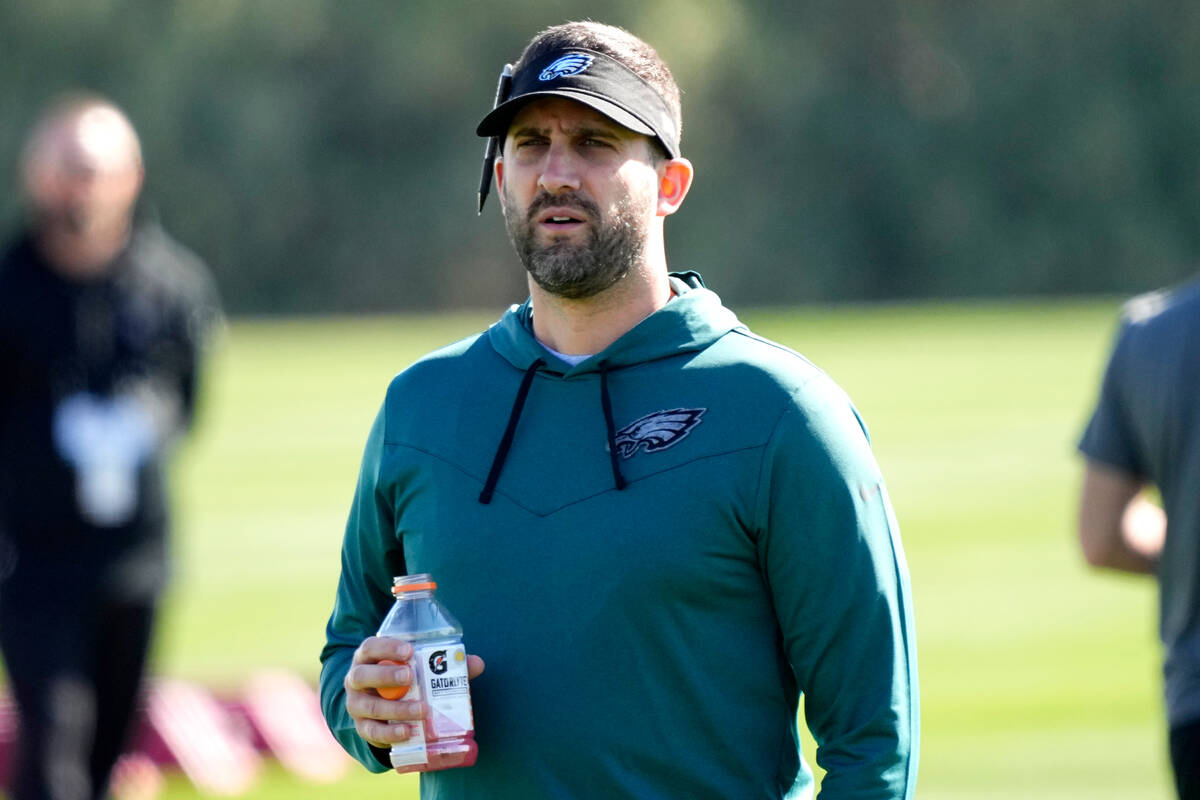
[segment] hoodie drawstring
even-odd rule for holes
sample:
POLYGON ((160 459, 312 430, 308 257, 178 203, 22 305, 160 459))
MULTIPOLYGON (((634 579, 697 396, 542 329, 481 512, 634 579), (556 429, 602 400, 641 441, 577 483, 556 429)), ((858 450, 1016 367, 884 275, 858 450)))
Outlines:
POLYGON ((607 385, 608 367, 606 362, 600 362, 600 378, 601 400, 606 426, 608 447, 612 472, 616 489, 622 490, 626 487, 626 482, 619 468, 619 458, 615 440, 615 429, 610 398, 607 385))
MULTIPOLYGON (((526 369, 510 413, 508 423, 498 447, 484 486, 478 498, 480 504, 489 504, 493 496, 501 472, 512 444, 520 417, 536 373, 546 362, 538 358, 526 369)), ((600 365, 600 382, 601 402, 606 426, 607 442, 615 488, 620 491, 626 488, 627 483, 619 468, 619 457, 615 439, 615 429, 610 398, 608 390, 608 366, 603 361, 600 365)))
POLYGON ((495 455, 488 477, 478 499, 480 504, 489 504, 491 500, 502 469, 512 443, 517 425, 530 389, 531 384, 538 369, 546 363, 541 359, 536 359, 525 372, 512 407, 508 423, 495 455))

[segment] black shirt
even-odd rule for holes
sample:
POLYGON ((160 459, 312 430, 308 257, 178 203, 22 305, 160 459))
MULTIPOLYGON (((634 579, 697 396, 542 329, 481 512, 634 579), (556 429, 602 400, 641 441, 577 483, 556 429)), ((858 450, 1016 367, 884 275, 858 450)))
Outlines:
MULTIPOLYGON (((16 239, 0 261, 0 578, 39 580, 48 575, 71 580, 104 580, 131 594, 156 593, 165 581, 168 514, 164 460, 170 442, 190 424, 194 409, 198 366, 207 337, 220 314, 210 277, 198 259, 153 225, 141 225, 104 274, 88 280, 69 280, 48 266, 28 233, 16 239), (116 477, 129 496, 113 510, 88 499, 112 483, 109 473, 81 465, 77 449, 64 443, 63 411, 71 398, 85 398, 90 408, 133 407, 150 431, 145 452, 116 477)), ((109 443, 88 445, 103 458, 109 443)), ((126 441, 117 433, 112 442, 126 441)))

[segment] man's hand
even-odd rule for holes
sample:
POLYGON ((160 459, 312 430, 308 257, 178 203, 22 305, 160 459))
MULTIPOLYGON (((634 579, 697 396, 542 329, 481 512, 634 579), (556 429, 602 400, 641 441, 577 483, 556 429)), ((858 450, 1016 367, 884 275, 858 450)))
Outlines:
MULTIPOLYGON (((406 741, 411 734, 411 726, 421 724, 426 715, 427 706, 422 702, 401 698, 392 700, 380 696, 378 689, 398 688, 406 691, 412 684, 414 676, 409 662, 413 653, 413 646, 408 642, 390 637, 374 637, 366 638, 356 651, 343 683, 346 694, 346 707, 360 737, 375 747, 388 749, 392 744, 406 741)), ((484 671, 484 661, 476 655, 468 655, 468 678, 473 679, 484 671)))

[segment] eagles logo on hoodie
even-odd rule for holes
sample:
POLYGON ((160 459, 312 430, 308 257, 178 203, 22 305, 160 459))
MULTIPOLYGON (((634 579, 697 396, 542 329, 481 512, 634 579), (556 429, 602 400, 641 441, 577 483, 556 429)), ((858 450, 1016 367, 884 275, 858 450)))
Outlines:
POLYGON ((671 447, 686 436, 700 421, 707 409, 687 409, 678 408, 656 412, 642 417, 626 426, 615 434, 615 443, 619 455, 626 459, 631 458, 643 445, 646 452, 651 453, 671 447))

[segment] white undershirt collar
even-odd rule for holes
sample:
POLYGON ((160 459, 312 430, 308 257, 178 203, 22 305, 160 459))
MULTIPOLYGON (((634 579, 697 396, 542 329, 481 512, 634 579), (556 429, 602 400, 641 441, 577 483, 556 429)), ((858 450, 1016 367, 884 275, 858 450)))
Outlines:
POLYGON ((539 341, 539 344, 552 355, 573 367, 589 358, 595 354, 566 354, 558 351, 539 341))

